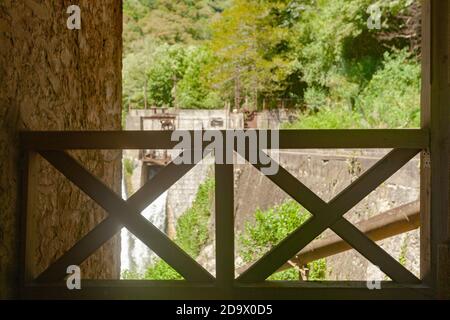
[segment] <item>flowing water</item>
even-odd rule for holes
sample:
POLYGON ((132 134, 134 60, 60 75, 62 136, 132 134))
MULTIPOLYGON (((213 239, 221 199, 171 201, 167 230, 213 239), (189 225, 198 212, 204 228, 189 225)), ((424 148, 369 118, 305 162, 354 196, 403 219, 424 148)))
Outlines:
MULTIPOLYGON (((144 275, 147 268, 150 267, 157 257, 155 253, 153 252, 143 243, 139 239, 133 235, 124 227, 121 231, 121 273, 128 271, 134 274, 144 275)), ((164 231, 166 226, 166 209, 167 191, 159 197, 143 211, 141 213, 144 217, 162 231, 164 231)), ((122 198, 126 200, 125 184, 122 180, 122 198)))

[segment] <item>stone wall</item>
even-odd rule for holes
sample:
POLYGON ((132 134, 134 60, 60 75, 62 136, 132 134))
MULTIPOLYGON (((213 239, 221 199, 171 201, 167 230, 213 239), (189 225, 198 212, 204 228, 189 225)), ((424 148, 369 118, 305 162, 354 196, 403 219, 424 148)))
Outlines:
MULTIPOLYGON (((18 197, 20 161, 18 149, 18 131, 26 130, 119 130, 121 111, 122 1, 112 0, 93 1, 41 0, 2 0, 0 6, 0 212, 0 298, 15 297, 17 290, 18 250, 18 197), (81 7, 82 30, 68 30, 66 26, 67 8, 73 4, 77 4, 81 7)), ((36 205, 32 212, 37 222, 32 254, 36 268, 33 273, 39 273, 103 218, 105 213, 81 192, 60 175, 45 162, 41 160, 37 165, 39 179, 34 187, 36 192, 36 205)), ((118 192, 120 188, 121 170, 121 153, 114 151, 91 151, 74 153, 91 171, 118 192)), ((116 237, 82 265, 82 276, 86 278, 113 278, 119 276, 120 243, 116 237)))

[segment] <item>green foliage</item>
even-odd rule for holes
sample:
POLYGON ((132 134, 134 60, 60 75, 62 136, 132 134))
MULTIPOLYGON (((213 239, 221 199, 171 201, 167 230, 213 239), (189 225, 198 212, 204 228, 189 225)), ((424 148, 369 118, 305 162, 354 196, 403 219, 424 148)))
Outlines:
POLYGON ((211 201, 214 191, 214 179, 209 179, 200 185, 195 199, 192 205, 177 221, 176 234, 175 242, 184 250, 193 257, 196 258, 200 252, 201 248, 205 245, 208 239, 208 222, 211 215, 211 201))
POLYGON ((150 268, 148 268, 144 276, 144 279, 149 280, 183 280, 183 277, 175 270, 163 260, 159 260, 150 268))
POLYGON ((124 270, 121 275, 121 279, 127 280, 131 280, 140 279, 141 277, 141 275, 136 272, 135 272, 128 270, 124 270))
POLYGON ((170 46, 165 44, 157 48, 153 57, 153 62, 147 71, 148 81, 148 97, 151 105, 162 106, 173 106, 174 102, 175 87, 178 80, 182 78, 186 69, 187 62, 185 49, 179 45, 170 46))
POLYGON ((150 106, 157 106, 192 108, 216 108, 223 107, 216 93, 204 80, 206 76, 203 71, 213 58, 212 54, 205 47, 161 44, 157 46, 149 41, 141 44, 141 50, 129 54, 124 58, 123 85, 124 90, 123 99, 124 104, 139 108, 144 107, 144 93, 147 92, 147 101, 150 106))
POLYGON ((277 281, 294 281, 299 280, 299 272, 297 269, 293 268, 291 268, 274 274, 269 277, 268 280, 277 281))
POLYGON ((299 116, 306 124, 297 124, 301 127, 321 127, 328 124, 332 127, 395 128, 418 126, 418 97, 420 90, 417 79, 420 69, 417 59, 420 45, 420 5, 418 0, 216 0, 126 0, 124 4, 125 23, 124 30, 125 45, 124 72, 124 106, 143 107, 145 86, 149 104, 159 106, 176 106, 182 108, 222 108, 225 102, 234 101, 239 108, 245 101, 251 106, 260 106, 263 100, 266 106, 274 106, 281 97, 304 113, 299 116), (368 8, 376 4, 382 12, 381 30, 369 30, 367 23, 370 14, 368 8), (339 126, 338 116, 346 117, 339 126))
POLYGON ((123 160, 124 164, 124 168, 127 175, 130 176, 133 174, 134 169, 134 165, 132 160, 128 158, 126 158, 123 160))
POLYGON ((153 42, 149 37, 134 45, 136 49, 124 56, 123 63, 123 103, 124 107, 144 107, 144 88, 146 83, 148 83, 148 71, 155 62, 155 58, 158 47, 158 44, 153 42))
MULTIPOLYGON (((211 213, 211 202, 214 192, 215 181, 210 178, 200 185, 194 201, 191 207, 179 218, 177 222, 175 242, 192 257, 196 258, 208 240, 208 224, 211 213)), ((183 278, 163 260, 158 260, 155 265, 146 270, 145 279, 154 280, 179 280, 183 278)))
POLYGON ((212 25, 212 40, 208 43, 217 58, 210 68, 213 80, 220 90, 223 100, 236 99, 242 101, 245 96, 251 103, 256 104, 259 96, 272 97, 298 98, 303 89, 299 76, 293 68, 291 25, 299 19, 302 8, 296 1, 281 1, 235 0, 212 25))
POLYGON ((384 57, 383 68, 376 72, 370 82, 358 98, 357 107, 363 114, 368 127, 385 128, 404 128, 419 127, 420 119, 420 97, 421 69, 419 63, 405 50, 391 54, 386 53, 384 57))
MULTIPOLYGON (((301 112, 297 121, 283 126, 290 129, 316 129, 325 128, 336 129, 379 128, 410 128, 419 127, 420 119, 420 86, 421 68, 415 57, 405 50, 385 54, 381 65, 361 92, 349 96, 352 103, 340 103, 338 99, 314 91, 311 98, 307 98, 311 111, 301 112)), ((342 86, 341 91, 345 91, 346 87, 342 86)), ((341 98, 346 94, 340 93, 341 98)))
POLYGON ((215 21, 212 26, 213 36, 209 45, 217 58, 210 67, 210 71, 214 82, 221 90, 222 95, 227 98, 231 99, 234 94, 233 89, 238 81, 242 91, 253 92, 252 87, 258 87, 261 80, 257 75, 263 70, 263 62, 258 51, 258 30, 257 17, 261 15, 262 9, 257 1, 235 0, 232 6, 223 12, 220 18, 215 21))
POLYGON ((304 96, 304 100, 307 111, 300 114, 298 122, 286 126, 292 128, 400 128, 417 126, 419 114, 418 99, 420 88, 420 66, 411 53, 410 43, 403 38, 402 34, 405 24, 399 20, 398 15, 407 16, 415 1, 401 0, 395 1, 349 0, 323 0, 307 5, 300 22, 294 26, 294 32, 298 40, 296 44, 296 60, 295 67, 301 71, 302 79, 308 86, 304 96), (368 14, 367 9, 374 4, 378 5, 382 12, 382 31, 367 29, 368 14), (388 36, 380 38, 381 33, 388 36))
POLYGON ((319 112, 300 113, 299 118, 292 123, 287 123, 283 125, 283 129, 357 129, 362 128, 362 120, 361 115, 353 111, 341 107, 339 108, 328 108, 321 108, 319 112))
POLYGON ((148 105, 187 108, 220 108, 224 105, 219 99, 214 89, 204 80, 208 78, 202 71, 212 58, 211 53, 200 42, 210 37, 209 21, 219 14, 227 4, 229 0, 124 0, 124 49, 125 53, 123 63, 123 104, 126 111, 128 107, 139 108, 144 108, 144 93, 146 88, 148 105))
POLYGON ((399 262, 402 266, 406 266, 407 260, 408 242, 408 235, 406 235, 403 240, 403 242, 400 249, 400 252, 398 260, 399 262))
MULTIPOLYGON (((295 201, 288 201, 280 205, 264 211, 258 209, 255 213, 255 223, 246 223, 245 232, 241 234, 239 238, 240 248, 240 254, 245 262, 251 262, 260 257, 285 238, 310 218, 311 216, 308 212, 295 201)), ((309 280, 320 280, 325 278, 326 274, 326 261, 322 259, 311 263, 307 266, 311 270, 309 280)), ((268 279, 277 280, 294 280, 299 278, 297 270, 288 270, 273 275, 268 279)))
POLYGON ((186 68, 182 78, 177 85, 175 97, 177 107, 178 106, 183 106, 183 108, 196 108, 200 109, 219 108, 223 106, 223 104, 215 90, 204 80, 209 76, 202 70, 215 59, 214 58, 209 50, 203 47, 189 47, 186 51, 186 68))
POLYGON ((209 21, 219 14, 227 4, 229 0, 124 0, 123 8, 124 18, 124 30, 123 34, 125 53, 133 52, 133 46, 135 42, 139 42, 144 38, 150 36, 153 41, 171 44, 194 44, 208 38, 210 34, 209 21))

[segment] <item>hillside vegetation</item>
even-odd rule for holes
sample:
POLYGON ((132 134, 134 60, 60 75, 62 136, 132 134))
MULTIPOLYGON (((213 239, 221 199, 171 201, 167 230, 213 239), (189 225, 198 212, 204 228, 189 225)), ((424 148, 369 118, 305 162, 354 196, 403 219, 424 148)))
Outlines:
POLYGON ((226 103, 235 108, 256 109, 286 107, 298 109, 299 120, 285 126, 289 128, 394 128, 415 127, 419 125, 420 81, 420 1, 411 0, 199 0, 124 0, 124 107, 142 108, 146 105, 186 108, 223 108, 226 103))

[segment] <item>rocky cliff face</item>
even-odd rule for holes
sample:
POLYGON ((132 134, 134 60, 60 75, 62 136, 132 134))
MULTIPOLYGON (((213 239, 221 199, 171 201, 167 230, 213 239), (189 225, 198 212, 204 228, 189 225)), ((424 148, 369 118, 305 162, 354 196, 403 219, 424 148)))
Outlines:
MULTIPOLYGON (((121 120, 122 1, 112 0, 94 1, 84 0, 76 1, 81 8, 82 30, 69 30, 65 24, 69 16, 66 12, 72 1, 34 0, 17 1, 3 0, 0 5, 0 212, 0 298, 13 296, 17 285, 18 253, 18 193, 20 164, 18 138, 18 130, 120 130, 121 120)), ((32 211, 37 222, 34 248, 32 254, 36 268, 33 273, 39 273, 103 218, 106 214, 81 192, 41 159, 37 165, 39 178, 35 186, 37 206, 32 211)), ((121 153, 116 151, 90 151, 72 153, 91 171, 119 193, 121 174, 121 153)), ((120 241, 116 237, 81 266, 84 278, 111 278, 119 276, 120 241)))

